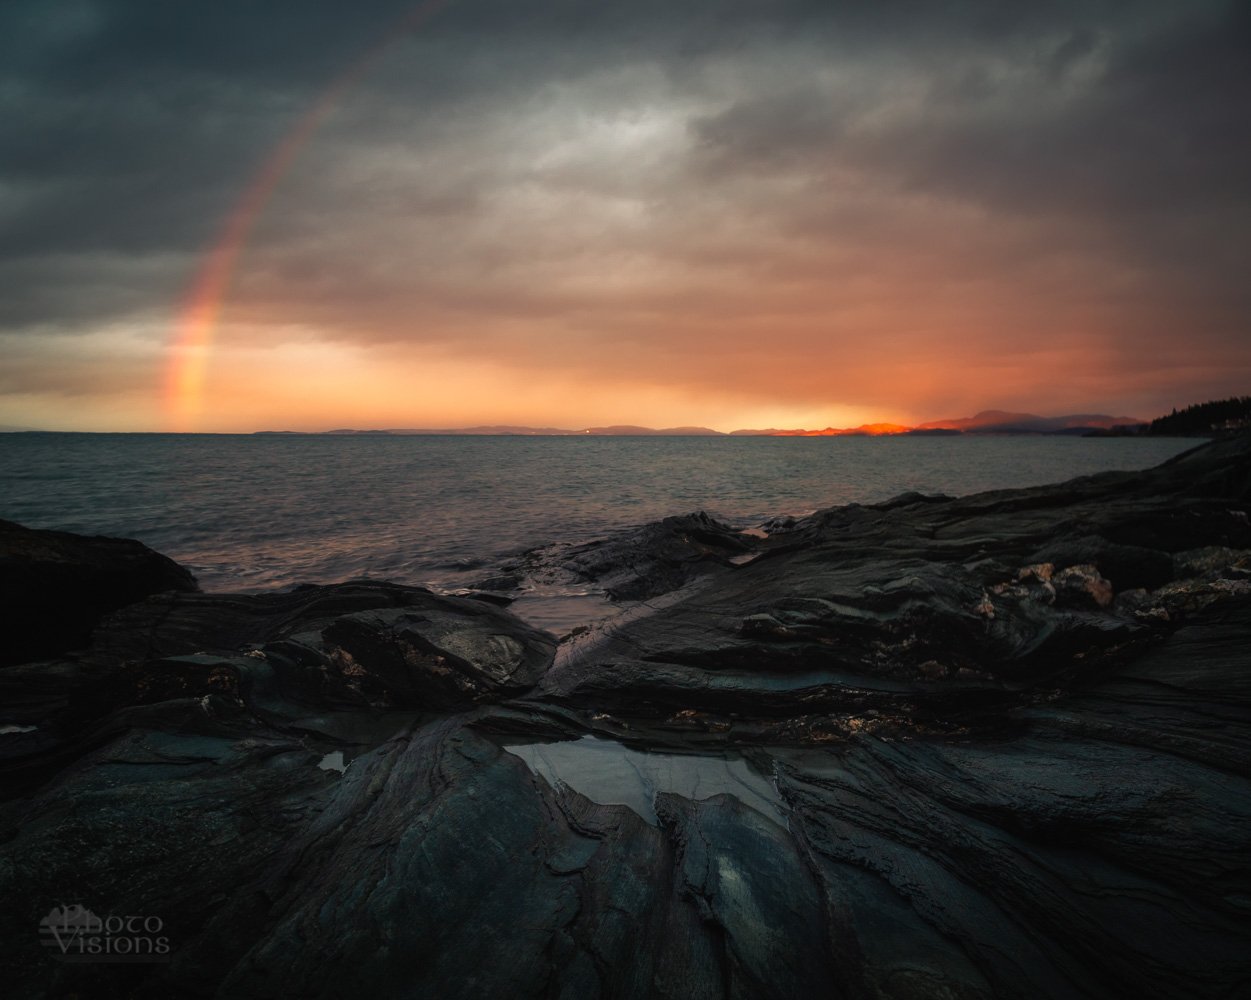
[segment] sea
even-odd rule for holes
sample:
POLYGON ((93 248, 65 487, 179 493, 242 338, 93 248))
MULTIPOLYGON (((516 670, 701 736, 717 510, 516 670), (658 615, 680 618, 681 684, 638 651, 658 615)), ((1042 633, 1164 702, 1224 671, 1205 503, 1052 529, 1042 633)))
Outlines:
POLYGON ((751 528, 781 515, 803 515, 830 505, 881 502, 906 491, 954 495, 1048 483, 1096 472, 1148 468, 1198 443, 1189 439, 1040 436, 850 437, 579 437, 351 435, 225 435, 0 433, 0 517, 32 527, 135 538, 189 567, 205 590, 255 592, 362 577, 428 586, 447 593, 471 585, 520 552, 547 545, 585 541, 663 517, 702 510, 738 528, 751 528))

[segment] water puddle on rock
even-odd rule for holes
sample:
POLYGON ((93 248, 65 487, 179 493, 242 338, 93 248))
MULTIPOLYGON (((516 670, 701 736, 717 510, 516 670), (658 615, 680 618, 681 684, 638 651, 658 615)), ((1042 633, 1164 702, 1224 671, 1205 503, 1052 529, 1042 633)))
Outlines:
POLYGON ((588 736, 574 741, 507 745, 504 749, 517 756, 553 786, 561 782, 593 801, 605 805, 625 805, 655 827, 659 825, 654 806, 656 795, 670 792, 696 801, 727 793, 764 815, 788 826, 784 803, 772 782, 752 769, 741 757, 642 752, 615 742, 588 736))
POLYGON ((345 760, 345 754, 341 751, 335 751, 325 755, 318 764, 319 769, 330 771, 332 770, 341 773, 345 772, 350 763, 345 760))
POLYGON ((618 615, 623 607, 610 601, 603 590, 582 584, 527 583, 517 589, 501 592, 476 590, 471 588, 442 586, 437 582, 426 581, 435 593, 448 596, 474 598, 505 607, 514 615, 533 627, 544 630, 559 638, 566 636, 580 627, 592 626, 618 615))
POLYGON ((552 585, 538 585, 522 591, 509 607, 509 611, 530 625, 547 631, 559 637, 567 634, 577 627, 592 625, 618 614, 621 609, 609 601, 603 592, 582 587, 571 587, 552 585))

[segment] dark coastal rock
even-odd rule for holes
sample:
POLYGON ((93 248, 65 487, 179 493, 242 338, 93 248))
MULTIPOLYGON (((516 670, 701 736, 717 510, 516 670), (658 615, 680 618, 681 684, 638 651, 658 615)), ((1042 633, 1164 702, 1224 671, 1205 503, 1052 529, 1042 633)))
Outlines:
POLYGON ((56 655, 85 646, 97 622, 105 614, 161 591, 190 592, 198 589, 190 572, 134 540, 99 537, 85 537, 63 532, 30 529, 0 519, 0 606, 4 606, 6 619, 21 626, 10 631, 0 649, 0 667, 56 655))
POLYGON ((0 723, 38 728, 0 741, 0 776, 15 789, 35 784, 117 734, 121 712, 129 706, 155 706, 213 698, 273 727, 327 729, 317 718, 328 712, 419 712, 500 699, 529 690, 553 661, 554 640, 488 603, 433 594, 422 588, 370 583, 301 588, 289 594, 234 595, 164 593, 108 616, 97 630, 95 645, 73 662, 21 665, 0 672, 0 723))
POLYGON ((417 697, 421 691, 440 691, 454 700, 520 692, 532 686, 553 659, 553 638, 525 624, 490 602, 435 594, 423 588, 381 583, 358 582, 305 588, 284 594, 236 595, 163 595, 109 617, 99 629, 91 660, 139 663, 189 654, 243 655, 300 672, 370 687, 375 696, 400 704, 417 697))
POLYGON ((726 569, 755 551, 757 539, 739 532, 702 512, 670 517, 593 542, 535 550, 507 568, 505 574, 482 581, 479 586, 485 590, 514 588, 529 578, 543 582, 571 580, 600 585, 609 598, 616 601, 644 601, 677 589, 697 578, 726 569))
POLYGON ((361 612, 339 618, 322 632, 323 644, 332 663, 345 675, 366 678, 395 703, 447 708, 529 691, 552 663, 555 644, 545 635, 488 605, 476 614, 467 614, 467 602, 442 598, 441 605, 414 610, 361 612))
MULTIPOLYGON (((1117 589, 1096 564, 1042 565, 1032 561, 1079 525, 1087 528, 1071 555, 1088 555, 1097 548, 1090 539, 1120 536, 1106 547, 1119 560, 1152 567, 1146 582, 1164 584, 1159 602, 1175 605, 1198 585, 1173 582, 1175 556, 1198 535, 1222 540, 1231 553, 1248 541, 1246 483, 1230 470, 1247 461, 1245 441, 1219 445, 1145 475, 1112 473, 1034 490, 994 492, 957 500, 904 498, 876 507, 853 506, 822 511, 764 545, 763 556, 737 569, 716 585, 654 616, 628 622, 588 657, 566 659, 544 683, 553 696, 590 705, 611 687, 636 704, 679 706, 695 695, 722 701, 738 692, 754 711, 792 711, 800 701, 836 707, 850 698, 901 701, 892 693, 902 682, 908 703, 947 699, 955 689, 1038 688, 1097 674, 1156 640, 1158 620, 1149 615, 1110 615, 1117 589), (1179 523, 1170 537, 1160 538, 1164 521, 1179 523)), ((1194 598, 1230 596, 1230 585, 1208 581, 1194 598)), ((1145 577, 1131 574, 1128 581, 1140 587, 1145 577)))
POLYGON ((1168 552, 1140 546, 1116 544, 1098 536, 1088 535, 1070 539, 1058 540, 1042 547, 1029 555, 1025 561, 1032 564, 1050 563, 1054 566, 1095 565, 1116 591, 1139 588, 1154 589, 1174 579, 1173 560, 1168 552))
POLYGON ((7 944, 6 996, 756 998, 1163 998, 1239 996, 1251 980, 1251 540, 1251 440, 1214 443, 1147 473, 1113 473, 1037 489, 828 509, 737 546, 701 518, 676 520, 577 553, 584 579, 621 580, 667 595, 562 645, 489 603, 389 585, 356 583, 256 596, 164 594, 124 607, 101 622, 91 648, 70 660, 27 663, 0 671, 6 730, 0 737, 0 933, 7 944), (60 964, 38 942, 39 919, 70 902, 100 913, 155 914, 165 921, 170 960, 153 964, 60 964))
MULTIPOLYGON (((623 806, 603 806, 535 778, 520 760, 450 719, 399 735, 351 764, 341 778, 317 769, 300 744, 272 737, 245 740, 205 716, 196 731, 170 736, 143 731, 116 740, 67 783, 48 793, 9 840, 6 891, 25 903, 0 918, 15 928, 38 923, 45 892, 73 898, 84 884, 129 913, 167 911, 170 890, 183 900, 165 927, 175 947, 169 964, 106 970, 144 995, 305 996, 546 996, 554 981, 574 997, 819 996, 830 976, 818 895, 786 830, 733 800, 662 799, 663 827, 652 827, 623 806), (77 842, 96 833, 102 814, 135 819, 87 856, 78 857, 77 842)), ((54 990, 82 989, 109 979, 89 966, 57 966, 38 953, 23 952, 16 967, 17 982, 50 981, 54 990)))

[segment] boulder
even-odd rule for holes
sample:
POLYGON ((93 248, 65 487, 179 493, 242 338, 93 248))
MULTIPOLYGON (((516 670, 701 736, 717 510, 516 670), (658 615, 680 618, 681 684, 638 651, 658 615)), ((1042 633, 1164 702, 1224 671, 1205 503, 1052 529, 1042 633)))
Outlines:
POLYGON ((59 531, 34 530, 8 521, 0 521, 0 604, 7 620, 18 627, 11 628, 0 648, 0 667, 55 656, 86 646, 97 623, 106 614, 159 592, 195 592, 198 588, 190 571, 135 540, 81 536, 59 531))

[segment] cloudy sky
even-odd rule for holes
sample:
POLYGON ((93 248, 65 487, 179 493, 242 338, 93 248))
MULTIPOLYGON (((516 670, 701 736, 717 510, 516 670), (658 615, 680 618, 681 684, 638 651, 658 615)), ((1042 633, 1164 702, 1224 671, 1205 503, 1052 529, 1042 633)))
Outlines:
POLYGON ((821 427, 959 416, 984 408, 1142 415, 1251 388, 1251 58, 1251 6, 1243 2, 962 2, 795 0, 408 0, 213 0, 6 0, 0 7, 0 426, 116 430, 459 426, 482 423, 821 427))

